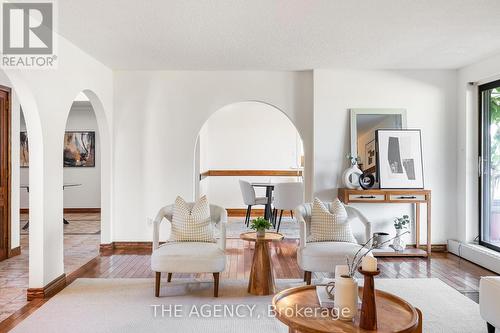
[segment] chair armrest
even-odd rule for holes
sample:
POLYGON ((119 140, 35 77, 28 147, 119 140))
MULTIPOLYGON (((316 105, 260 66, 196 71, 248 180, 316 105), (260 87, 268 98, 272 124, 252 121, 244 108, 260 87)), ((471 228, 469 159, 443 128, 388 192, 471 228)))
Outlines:
POLYGON ((227 211, 223 208, 221 208, 219 220, 216 226, 218 226, 219 230, 219 234, 220 238, 218 242, 219 246, 221 250, 225 251, 226 247, 226 236, 227 216, 227 211))
POLYGON ((157 249, 159 246, 159 238, 160 224, 164 217, 169 223, 172 219, 173 213, 173 205, 169 205, 160 209, 155 218, 153 222, 154 226, 153 235, 153 251, 157 249))
POLYGON ((306 247, 307 243, 307 227, 306 222, 304 217, 307 212, 306 211, 305 206, 301 205, 297 207, 296 207, 294 211, 295 216, 299 225, 299 245, 300 249, 302 249, 306 247))
MULTIPOLYGON (((356 216, 363 224, 365 228, 365 241, 368 242, 372 237, 372 224, 361 211, 354 207, 345 205, 345 207, 348 212, 348 214, 356 216)), ((371 241, 365 246, 370 247, 371 247, 372 243, 371 241)))

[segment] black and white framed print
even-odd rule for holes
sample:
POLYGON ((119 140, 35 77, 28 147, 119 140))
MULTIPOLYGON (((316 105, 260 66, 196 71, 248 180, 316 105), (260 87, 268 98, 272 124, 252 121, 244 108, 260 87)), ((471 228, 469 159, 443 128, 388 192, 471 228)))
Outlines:
POLYGON ((418 129, 406 129, 402 130, 388 129, 380 129, 376 131, 377 167, 377 173, 381 189, 417 189, 424 188, 423 166, 421 137, 421 131, 418 129))

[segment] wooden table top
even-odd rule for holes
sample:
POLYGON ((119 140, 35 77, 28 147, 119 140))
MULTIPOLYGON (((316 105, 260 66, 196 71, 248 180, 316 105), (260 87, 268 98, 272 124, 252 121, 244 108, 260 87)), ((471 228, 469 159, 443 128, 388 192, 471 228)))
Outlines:
POLYGON ((268 242, 275 241, 281 241, 284 237, 284 235, 278 232, 266 231, 265 236, 263 237, 257 237, 257 236, 256 232, 245 232, 240 234, 240 239, 248 241, 264 241, 268 242))
MULTIPOLYGON (((289 327, 298 331, 306 333, 315 333, 322 332, 327 333, 372 332, 364 330, 359 327, 359 317, 360 311, 353 322, 337 320, 332 316, 331 312, 327 315, 322 314, 316 292, 316 286, 302 286, 285 290, 275 295, 273 299, 273 304, 277 318, 289 327), (306 308, 314 309, 309 311, 315 311, 313 315, 303 315, 306 308), (296 309, 304 309, 300 313, 296 309)), ((416 309, 410 304, 401 298, 389 293, 380 290, 376 290, 376 300, 377 308, 378 328, 377 332, 402 332, 407 333, 416 331, 419 323, 419 316, 416 309)), ((359 287, 359 295, 362 295, 362 287, 359 287)))

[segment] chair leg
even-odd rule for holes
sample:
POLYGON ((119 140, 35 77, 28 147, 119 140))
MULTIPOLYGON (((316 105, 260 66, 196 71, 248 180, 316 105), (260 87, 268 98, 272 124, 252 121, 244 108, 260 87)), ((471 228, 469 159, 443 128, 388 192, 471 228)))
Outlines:
POLYGON ((282 218, 283 212, 283 210, 281 210, 280 213, 279 222, 278 220, 277 232, 279 232, 279 230, 282 218))
POLYGON ((155 279, 155 296, 158 297, 159 297, 160 293, 160 286, 161 276, 161 272, 156 272, 155 279))
POLYGON ((247 215, 246 224, 248 228, 250 222, 251 216, 251 212, 252 206, 250 205, 248 205, 247 211, 247 215))
POLYGON ((495 333, 495 327, 491 324, 488 321, 487 326, 487 332, 490 333, 495 333))
POLYGON ((172 277, 172 273, 168 273, 167 282, 171 282, 172 277))
POLYGON ((275 208, 274 207, 272 213, 271 218, 271 222, 273 226, 273 228, 276 228, 276 215, 277 209, 275 208))
POLYGON ((213 273, 214 281, 214 297, 218 297, 219 281, 219 279, 220 273, 216 272, 218 273, 213 273))
POLYGON ((290 210, 291 218, 293 219, 294 218, 293 214, 293 210, 290 210))
POLYGON ((304 281, 305 281, 307 285, 311 285, 312 272, 308 271, 305 271, 304 274, 304 281))

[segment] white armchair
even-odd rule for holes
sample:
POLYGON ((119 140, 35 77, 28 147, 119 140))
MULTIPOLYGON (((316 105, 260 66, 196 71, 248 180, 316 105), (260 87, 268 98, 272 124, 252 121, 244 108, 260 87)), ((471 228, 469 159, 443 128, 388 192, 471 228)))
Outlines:
POLYGON ((482 317, 487 323, 487 329, 488 333, 494 333, 496 328, 500 329, 500 277, 496 276, 483 276, 480 280, 479 301, 480 309, 480 313, 482 317))
MULTIPOLYGON (((349 206, 345 206, 348 216, 348 222, 353 226, 353 222, 357 220, 361 221, 363 232, 361 234, 354 232, 355 237, 359 244, 349 243, 345 242, 332 242, 328 241, 322 242, 307 242, 307 238, 310 234, 310 226, 312 209, 313 203, 307 203, 298 206, 295 210, 295 214, 299 224, 300 232, 300 245, 297 253, 298 265, 304 272, 304 280, 307 284, 311 284, 311 280, 312 272, 335 272, 335 265, 342 265, 346 263, 346 256, 351 257, 360 249, 362 244, 369 240, 372 236, 371 224, 368 220, 358 209, 349 206)), ((331 211, 332 207, 331 203, 325 203, 325 206, 331 211)))
MULTIPOLYGON (((212 272, 214 277, 214 297, 218 297, 219 275, 225 270, 226 262, 225 250, 226 246, 226 234, 227 212, 224 208, 214 205, 210 205, 210 209, 211 221, 219 232, 217 243, 201 242, 168 242, 160 245, 159 238, 160 224, 164 218, 170 222, 172 221, 174 205, 169 205, 160 209, 154 221, 153 246, 153 250, 151 258, 151 269, 156 272, 155 287, 155 296, 159 298, 160 288, 161 272, 168 272, 168 282, 170 282, 172 277, 172 273, 203 273, 212 272)), ((188 203, 191 206, 195 203, 188 203)))

